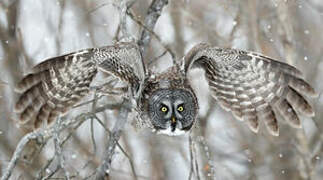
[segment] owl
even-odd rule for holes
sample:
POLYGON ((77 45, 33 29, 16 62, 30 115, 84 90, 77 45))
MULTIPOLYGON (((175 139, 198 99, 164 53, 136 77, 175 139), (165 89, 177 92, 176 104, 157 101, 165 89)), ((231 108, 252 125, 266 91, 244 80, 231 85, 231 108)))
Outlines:
POLYGON ((236 49, 222 48, 203 43, 196 45, 176 64, 161 73, 155 73, 147 70, 138 47, 136 43, 124 42, 110 46, 87 49, 46 60, 33 68, 31 73, 26 76, 17 84, 16 89, 21 95, 15 106, 15 111, 18 115, 20 123, 32 123, 36 129, 45 123, 50 125, 58 116, 62 115, 89 93, 92 80, 99 71, 111 74, 127 84, 129 97, 134 99, 135 105, 134 111, 138 112, 141 121, 148 125, 155 132, 172 136, 183 134, 191 130, 198 118, 198 99, 188 77, 188 73, 195 68, 203 69, 212 96, 223 109, 230 111, 236 119, 244 121, 253 132, 257 133, 259 129, 259 123, 264 123, 269 133, 275 136, 279 136, 279 129, 277 119, 277 113, 293 127, 300 128, 301 124, 299 117, 303 115, 310 117, 314 116, 314 110, 305 98, 318 96, 314 90, 304 79, 301 72, 297 69, 289 65, 260 54, 236 49))

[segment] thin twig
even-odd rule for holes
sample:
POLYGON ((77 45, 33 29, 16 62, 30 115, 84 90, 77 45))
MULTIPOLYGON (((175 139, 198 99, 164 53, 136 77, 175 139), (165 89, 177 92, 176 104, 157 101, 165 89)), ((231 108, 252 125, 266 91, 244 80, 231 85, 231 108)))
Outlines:
POLYGON ((188 180, 191 180, 192 178, 193 173, 194 169, 193 160, 194 162, 193 157, 193 144, 191 134, 189 137, 189 145, 190 159, 190 171, 189 175, 188 180))
POLYGON ((51 177, 57 173, 60 168, 58 164, 55 169, 53 170, 55 171, 52 171, 48 174, 49 175, 43 178, 42 179, 42 180, 46 180, 51 178, 51 177))
POLYGON ((165 51, 160 55, 156 57, 152 60, 149 62, 148 61, 148 66, 150 66, 155 63, 156 63, 157 59, 158 60, 165 55, 166 55, 167 51, 168 50, 165 51))
POLYGON ((60 133, 59 128, 61 124, 61 118, 59 117, 54 125, 54 133, 53 133, 55 149, 55 155, 58 159, 59 168, 62 168, 64 172, 66 179, 69 180, 69 172, 66 170, 65 165, 65 159, 63 154, 62 153, 60 138, 60 133))
POLYGON ((197 158, 197 154, 195 146, 195 142, 193 141, 192 134, 190 134, 189 137, 189 143, 190 159, 190 171, 188 179, 189 180, 193 178, 193 173, 195 174, 196 178, 196 179, 200 180, 201 179, 199 173, 199 167, 197 158))
MULTIPOLYGON (((94 122, 92 117, 91 120, 91 137, 93 145, 93 154, 96 154, 97 150, 96 148, 96 144, 94 134, 94 126, 93 128, 94 124, 93 124, 94 122)), ((97 91, 94 92, 94 96, 93 100, 94 100, 92 104, 92 112, 95 116, 94 112, 96 108, 97 98, 97 91)))
POLYGON ((119 113, 117 118, 118 120, 115 124, 113 129, 111 132, 110 137, 108 141, 104 155, 105 156, 103 161, 101 164, 97 169, 96 173, 96 177, 95 179, 99 180, 103 180, 109 176, 109 174, 111 167, 112 158, 115 152, 115 148, 119 139, 121 135, 121 133, 127 121, 129 110, 130 112, 131 106, 131 102, 127 99, 122 106, 119 113))
MULTIPOLYGON (((63 139, 63 142, 62 140, 60 146, 63 147, 63 146, 67 141, 68 140, 71 138, 76 129, 77 129, 86 121, 81 121, 79 122, 78 123, 78 124, 69 130, 69 133, 65 139, 63 139)), ((38 179, 46 179, 46 178, 42 178, 42 174, 51 164, 54 160, 56 156, 53 156, 47 163, 39 172, 37 178, 38 179)), ((48 179, 49 178, 52 176, 47 176, 48 179)))
POLYGON ((170 55, 173 61, 177 60, 176 59, 176 56, 174 52, 168 45, 164 44, 159 36, 153 31, 147 27, 146 27, 144 23, 139 20, 129 9, 127 12, 127 15, 129 15, 129 17, 141 27, 151 34, 161 45, 170 55))
POLYGON ((194 161, 196 174, 197 180, 200 180, 199 169, 199 167, 197 159, 197 154, 194 144, 193 145, 193 154, 195 157, 195 161, 194 161))
POLYGON ((13 170, 21 156, 24 148, 29 141, 39 139, 39 141, 41 136, 42 138, 42 133, 39 131, 36 131, 29 133, 24 136, 20 141, 17 146, 15 151, 10 161, 8 166, 4 172, 2 178, 1 176, 1 180, 8 180, 11 175, 13 170))
MULTIPOLYGON (((135 179, 137 179, 137 174, 134 167, 134 164, 131 157, 130 156, 124 149, 120 144, 118 141, 117 144, 118 147, 124 155, 125 155, 129 162, 131 167, 131 169, 135 179)), ((102 121, 95 115, 94 114, 94 119, 96 119, 99 123, 105 130, 105 131, 109 133, 110 136, 111 132, 108 130, 110 129, 107 129, 102 121)))
MULTIPOLYGON (((54 132, 55 131, 53 127, 52 127, 45 130, 40 129, 29 133, 24 136, 19 142, 13 155, 8 165, 1 178, 1 180, 7 180, 11 175, 13 170, 21 157, 24 148, 28 142, 32 140, 36 140, 40 142, 44 142, 48 139, 52 137, 54 132)), ((58 126, 58 131, 61 131, 75 124, 79 125, 79 124, 92 117, 94 115, 91 113, 83 113, 68 121, 65 121, 61 122, 59 128, 58 126)), ((113 109, 120 108, 121 104, 108 104, 103 106, 96 109, 95 112, 96 113, 104 111, 108 109, 113 109)))

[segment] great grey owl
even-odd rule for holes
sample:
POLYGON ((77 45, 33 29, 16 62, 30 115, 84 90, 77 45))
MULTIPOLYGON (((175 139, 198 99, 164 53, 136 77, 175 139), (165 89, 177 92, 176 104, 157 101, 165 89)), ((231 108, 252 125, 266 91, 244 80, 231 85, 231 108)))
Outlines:
POLYGON ((155 132, 171 135, 178 135, 189 131, 195 123, 198 113, 198 102, 187 75, 192 68, 201 68, 205 71, 205 75, 213 98, 226 110, 231 112, 237 119, 245 121, 253 132, 258 132, 260 120, 264 122, 271 135, 279 136, 279 130, 276 116, 277 112, 293 127, 302 127, 299 118, 299 114, 313 117, 315 112, 303 96, 312 97, 318 96, 314 90, 304 79, 300 71, 289 65, 256 53, 234 49, 216 47, 201 43, 192 48, 179 64, 171 67, 160 74, 148 73, 142 60, 140 51, 136 43, 119 43, 113 46, 87 49, 61 56, 49 59, 37 65, 32 69, 32 73, 24 77, 17 86, 17 91, 22 93, 15 107, 15 111, 19 114, 20 122, 32 122, 37 129, 43 122, 50 123, 54 121, 57 116, 65 112, 83 97, 89 93, 90 84, 99 70, 112 74, 128 84, 129 93, 135 98, 136 108, 140 115, 142 121, 148 124, 155 132))

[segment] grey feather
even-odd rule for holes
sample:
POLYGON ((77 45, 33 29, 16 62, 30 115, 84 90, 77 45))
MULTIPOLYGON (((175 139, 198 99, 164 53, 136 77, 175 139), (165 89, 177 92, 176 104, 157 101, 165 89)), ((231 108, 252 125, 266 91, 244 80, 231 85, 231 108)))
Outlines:
POLYGON ((219 104, 225 109, 232 112, 236 119, 245 120, 252 131, 258 132, 259 121, 263 120, 271 134, 277 136, 279 132, 276 116, 273 110, 277 110, 291 126, 299 128, 301 125, 297 112, 310 117, 314 116, 314 111, 305 98, 306 97, 313 97, 317 96, 313 88, 304 80, 301 72, 297 69, 287 64, 275 60, 263 55, 251 52, 227 48, 220 48, 204 44, 199 44, 190 51, 184 59, 184 70, 186 73, 191 69, 195 67, 203 68, 214 98, 218 100, 219 104))
POLYGON ((144 78, 145 72, 141 60, 141 56, 137 46, 132 43, 120 43, 114 46, 109 46, 98 48, 87 49, 61 56, 49 59, 37 65, 32 69, 32 73, 23 78, 16 86, 16 90, 22 94, 15 106, 15 111, 20 114, 20 121, 22 124, 33 120, 36 129, 44 122, 51 123, 59 115, 65 112, 76 103, 89 93, 89 87, 98 70, 99 69, 112 74, 129 83, 132 88, 137 89, 140 83, 144 78))

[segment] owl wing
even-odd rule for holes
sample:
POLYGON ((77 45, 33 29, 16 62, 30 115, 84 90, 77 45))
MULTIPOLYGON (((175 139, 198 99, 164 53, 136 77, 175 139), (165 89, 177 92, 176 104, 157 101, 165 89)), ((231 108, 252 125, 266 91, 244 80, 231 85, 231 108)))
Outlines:
POLYGON ((128 43, 120 43, 114 46, 109 46, 98 48, 87 49, 57 57, 51 58, 37 65, 33 68, 31 73, 24 77, 16 86, 16 91, 22 93, 15 106, 15 110, 19 115, 20 124, 33 121, 35 129, 37 128, 45 121, 50 124, 59 115, 65 112, 70 108, 89 92, 89 86, 96 74, 98 69, 112 74, 124 81, 129 82, 130 87, 137 89, 140 83, 144 78, 144 68, 141 62, 141 54, 136 44, 128 43))
POLYGON ((279 130, 275 112, 278 112, 291 126, 300 128, 301 126, 298 113, 310 117, 314 117, 314 111, 304 97, 308 96, 313 97, 317 96, 313 88, 304 80, 301 72, 295 68, 289 65, 259 54, 235 49, 223 48, 214 47, 206 44, 199 44, 191 49, 184 59, 184 64, 183 68, 185 73, 194 67, 199 67, 205 70, 205 75, 209 85, 212 95, 225 110, 232 112, 237 119, 246 121, 248 125, 253 132, 258 132, 259 126, 259 121, 264 121, 269 132, 273 135, 278 136, 279 130))

